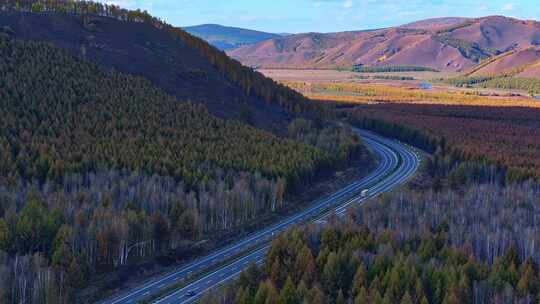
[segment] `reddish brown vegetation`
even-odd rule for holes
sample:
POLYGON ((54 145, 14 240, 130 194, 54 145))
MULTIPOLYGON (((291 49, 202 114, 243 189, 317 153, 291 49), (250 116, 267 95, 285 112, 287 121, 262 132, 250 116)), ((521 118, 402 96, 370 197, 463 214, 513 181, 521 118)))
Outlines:
POLYGON ((540 177, 540 111, 528 108, 465 106, 424 105, 404 104, 379 104, 377 105, 362 105, 351 110, 355 117, 375 119, 416 128, 425 131, 434 136, 444 136, 452 148, 457 148, 472 157, 483 157, 514 169, 524 170, 540 177))

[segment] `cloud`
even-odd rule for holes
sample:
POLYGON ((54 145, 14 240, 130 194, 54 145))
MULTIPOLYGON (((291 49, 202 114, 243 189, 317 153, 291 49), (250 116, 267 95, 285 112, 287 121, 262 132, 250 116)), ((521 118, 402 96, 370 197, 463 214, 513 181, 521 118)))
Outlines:
POLYGON ((352 8, 354 6, 354 2, 351 0, 346 0, 345 2, 344 0, 343 7, 346 8, 352 8))
POLYGON ((152 8, 153 5, 152 1, 131 0, 101 0, 103 1, 98 1, 103 3, 108 4, 116 5, 122 8, 129 9, 148 9, 152 8))
POLYGON ((515 5, 512 3, 509 3, 505 4, 502 8, 503 11, 514 11, 515 9, 515 5))

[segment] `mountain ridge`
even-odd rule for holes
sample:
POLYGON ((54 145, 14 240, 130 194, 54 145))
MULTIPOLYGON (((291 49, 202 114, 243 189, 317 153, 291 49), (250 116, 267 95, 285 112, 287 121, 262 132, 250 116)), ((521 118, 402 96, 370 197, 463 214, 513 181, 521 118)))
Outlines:
POLYGON ((461 72, 477 64, 482 60, 515 49, 522 49, 540 44, 540 23, 529 20, 522 20, 501 16, 490 16, 479 18, 449 18, 429 19, 396 27, 366 31, 343 32, 326 34, 316 33, 300 34, 264 41, 254 45, 246 46, 228 52, 229 55, 246 65, 258 68, 313 68, 317 69, 334 68, 349 68, 355 65, 380 66, 389 65, 411 65, 427 67, 443 71, 461 72))
POLYGON ((202 24, 199 25, 183 27, 182 29, 193 35, 205 40, 214 46, 222 50, 231 50, 246 45, 254 44, 262 41, 280 37, 285 35, 277 34, 242 28, 226 26, 218 24, 202 24))

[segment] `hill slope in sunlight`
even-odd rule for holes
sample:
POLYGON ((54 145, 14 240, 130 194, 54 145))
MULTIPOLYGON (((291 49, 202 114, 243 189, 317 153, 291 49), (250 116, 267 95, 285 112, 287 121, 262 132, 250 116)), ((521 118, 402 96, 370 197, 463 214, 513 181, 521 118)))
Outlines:
POLYGON ((533 21, 526 21, 500 16, 492 16, 477 19, 447 18, 431 19, 398 27, 367 31, 332 33, 327 34, 311 33, 295 35, 274 39, 230 51, 229 54, 243 63, 255 67, 278 68, 350 68, 354 65, 378 66, 395 65, 422 66, 444 71, 463 71, 486 59, 511 50, 528 48, 540 44, 540 23, 533 21))

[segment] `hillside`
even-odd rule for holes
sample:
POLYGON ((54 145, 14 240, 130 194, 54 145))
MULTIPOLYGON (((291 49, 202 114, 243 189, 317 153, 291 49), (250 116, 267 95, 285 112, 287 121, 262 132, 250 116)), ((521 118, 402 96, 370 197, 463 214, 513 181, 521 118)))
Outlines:
POLYGON ((530 66, 540 60, 540 48, 536 47, 532 47, 530 48, 522 49, 508 52, 503 54, 486 60, 486 62, 480 64, 472 69, 467 75, 470 76, 486 76, 502 74, 504 73, 514 75, 520 74, 526 70, 528 70, 530 66))
POLYGON ((518 75, 517 73, 517 77, 528 78, 540 78, 540 61, 538 61, 534 63, 525 67, 518 75))
POLYGON ((450 27, 462 24, 470 20, 470 18, 452 17, 443 17, 439 18, 432 18, 418 21, 410 23, 400 26, 402 28, 416 29, 431 30, 439 30, 450 27))
POLYGON ((248 66, 271 68, 350 68, 354 65, 378 66, 395 65, 421 66, 444 71, 463 71, 490 57, 515 49, 524 49, 540 43, 540 23, 533 21, 525 21, 499 16, 493 16, 475 19, 443 18, 423 21, 399 27, 367 31, 322 34, 318 33, 311 33, 287 36, 262 42, 251 46, 245 46, 228 53, 248 66))
MULTIPOLYGON (((73 290, 85 287, 91 275, 110 271, 133 261, 165 253, 215 235, 220 231, 242 226, 260 216, 286 207, 285 195, 311 182, 317 174, 346 159, 338 154, 294 141, 283 139, 233 120, 224 120, 211 115, 202 105, 182 102, 142 78, 103 69, 66 51, 41 42, 28 42, 0 35, 0 194, 0 252, 2 256, 0 271, 0 303, 7 303, 33 296, 31 303, 38 303, 41 297, 60 297, 54 303, 81 303, 69 298, 73 290), (23 259, 25 277, 21 271, 10 272, 23 259), (138 247, 130 255, 127 249, 134 244, 138 247), (5 284, 12 281, 17 286, 16 291, 5 284)), ((345 158, 361 146, 358 138, 334 129, 338 136, 346 139, 346 146, 329 141, 333 135, 315 136, 317 142, 342 151, 345 158)), ((298 137, 313 137, 302 133, 306 128, 298 130, 298 137)))
POLYGON ((183 27, 183 30, 193 35, 205 40, 214 46, 222 50, 231 50, 245 45, 249 45, 275 38, 281 37, 281 35, 234 27, 230 27, 214 24, 204 24, 195 26, 183 27))
POLYGON ((95 14, 67 13, 38 13, 7 11, 0 12, 0 28, 16 39, 43 41, 68 50, 73 54, 95 62, 109 69, 144 77, 181 100, 188 100, 205 104, 211 113, 223 118, 235 118, 249 121, 267 129, 281 129, 291 117, 291 112, 299 112, 310 108, 302 96, 274 83, 260 74, 242 66, 205 42, 178 29, 173 28, 142 13, 119 10, 106 10, 104 6, 93 9, 89 6, 88 11, 102 10, 99 17, 95 14))

